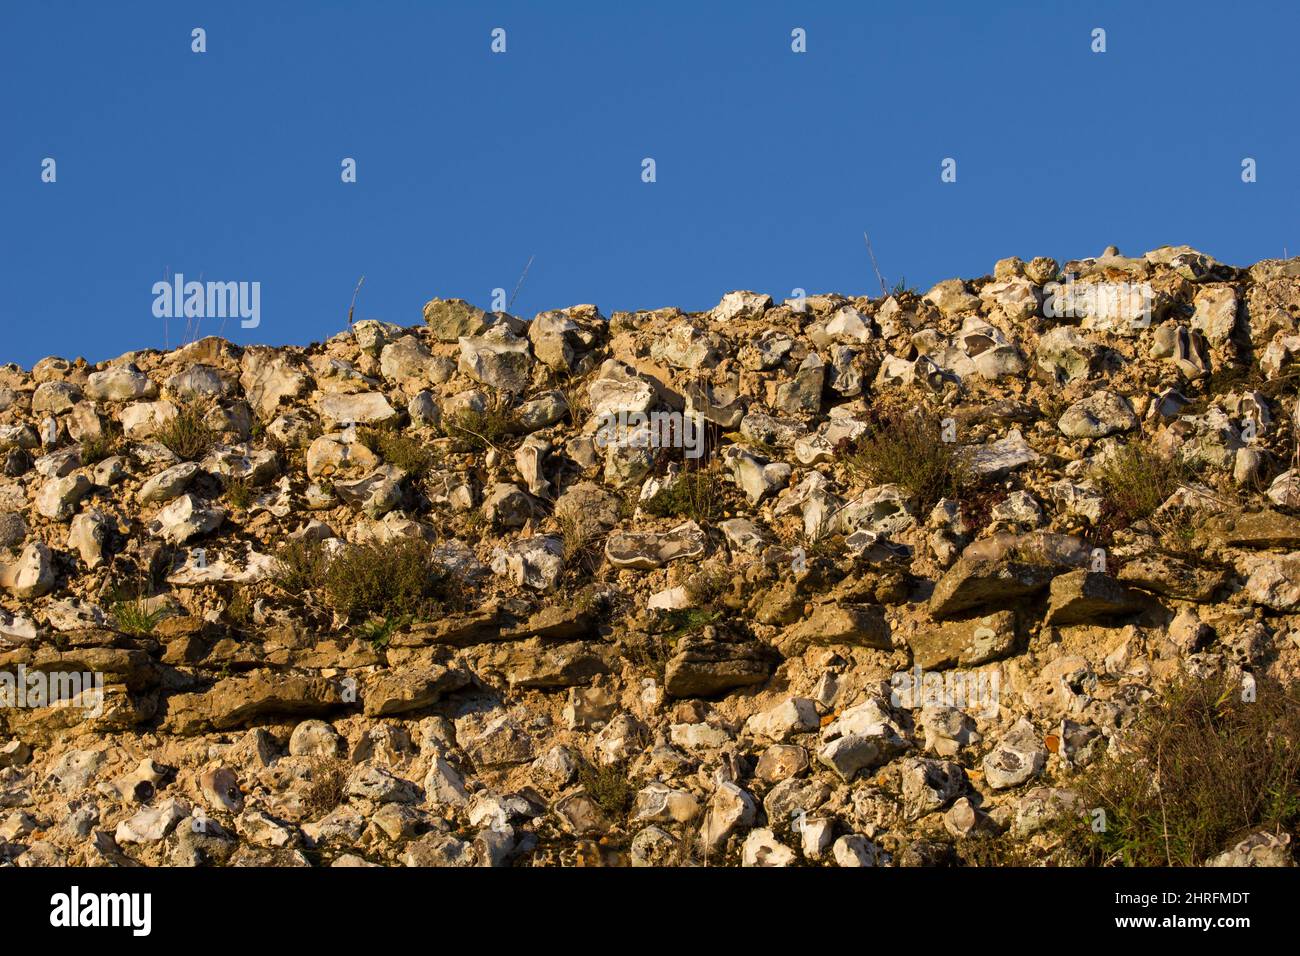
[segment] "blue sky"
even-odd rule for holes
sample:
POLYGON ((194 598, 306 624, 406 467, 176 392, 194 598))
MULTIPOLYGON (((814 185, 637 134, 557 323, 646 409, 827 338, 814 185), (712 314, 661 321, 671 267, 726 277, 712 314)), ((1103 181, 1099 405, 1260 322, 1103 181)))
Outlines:
MULTIPOLYGON (((366 275, 356 315, 415 325, 428 298, 459 296, 489 308, 492 288, 512 289, 530 255, 536 258, 512 311, 523 315, 585 301, 610 311, 671 305, 705 310, 729 289, 879 292, 861 237, 869 230, 884 277, 923 287, 944 277, 985 275, 1002 255, 1079 257, 1114 243, 1127 253, 1184 242, 1237 265, 1299 251, 1294 42, 1300 31, 1300 4, 1279 2, 916 2, 692 3, 168 2, 5 3, 0 9, 0 360, 28 365, 49 353, 98 361, 135 348, 181 344, 185 323, 154 318, 152 284, 167 275, 261 283, 261 327, 247 331, 228 321, 223 332, 235 342, 308 343, 341 330, 357 278, 366 275), (356 158, 358 182, 340 182, 342 158, 356 158), (191 53, 191 29, 206 29, 208 52, 191 53), (1090 52, 1093 27, 1107 30, 1107 53, 1090 52), (791 52, 792 28, 807 30, 807 53, 791 52), (943 158, 957 159, 957 182, 940 182, 943 158), (507 53, 489 51, 494 27, 506 29, 507 53), (1256 159, 1258 182, 1241 182, 1242 158, 1256 159), (43 158, 57 160, 57 182, 40 182, 43 158), (655 158, 657 182, 641 182, 642 158, 655 158)), ((218 332, 221 320, 205 320, 199 334, 218 332)))

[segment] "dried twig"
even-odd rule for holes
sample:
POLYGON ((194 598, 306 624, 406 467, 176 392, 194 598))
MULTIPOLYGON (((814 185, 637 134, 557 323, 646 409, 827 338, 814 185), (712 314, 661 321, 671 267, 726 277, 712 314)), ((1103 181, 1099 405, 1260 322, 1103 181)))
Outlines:
POLYGON ((1160 785, 1160 776, 1162 755, 1158 750, 1155 775, 1155 787, 1160 807, 1162 824, 1162 833, 1165 849, 1167 865, 1173 867, 1168 826, 1168 821, 1163 792, 1160 785))
POLYGON ((363 275, 355 288, 354 292, 348 312, 348 325, 350 328, 353 324, 353 318, 356 299, 365 280, 365 276, 363 275))
POLYGON ((864 238, 869 255, 877 278, 881 288, 882 296, 887 296, 888 292, 885 281, 878 267, 877 261, 867 233, 864 230, 864 238))
POLYGON ((513 291, 511 298, 507 304, 506 311, 510 312, 514 302, 524 282, 530 268, 535 258, 535 255, 531 255, 521 274, 513 291))
POLYGON ((483 441, 487 446, 499 451, 499 446, 484 435, 463 425, 454 422, 449 424, 444 425, 444 430, 452 430, 461 432, 470 435, 483 441))

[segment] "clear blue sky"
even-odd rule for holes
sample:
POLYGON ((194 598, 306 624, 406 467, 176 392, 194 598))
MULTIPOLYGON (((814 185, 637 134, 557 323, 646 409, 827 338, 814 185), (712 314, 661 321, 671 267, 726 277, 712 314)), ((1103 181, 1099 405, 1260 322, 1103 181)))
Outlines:
MULTIPOLYGON (((729 289, 878 292, 861 236, 869 230, 885 278, 924 287, 943 277, 985 275, 1002 255, 1080 257, 1114 243, 1127 253, 1185 241, 1234 264, 1299 252, 1295 52, 1300 6, 1293 2, 842 2, 452 3, 96 2, 5 3, 0 9, 0 360, 28 365, 48 353, 97 360, 164 342, 163 322, 153 317, 151 286, 170 270, 197 279, 261 282, 261 327, 224 329, 235 342, 306 343, 340 331, 356 280, 366 274, 357 316, 414 325, 427 298, 460 296, 488 308, 493 287, 512 289, 526 261, 537 257, 513 311, 523 315, 585 301, 610 311, 671 305, 705 310, 729 289), (208 53, 191 53, 191 28, 206 28, 208 53), (340 182, 342 158, 357 159, 358 183, 340 182), (507 53, 489 52, 492 28, 507 30, 507 53), (807 54, 790 51, 792 28, 807 29, 807 54), (1256 158, 1258 182, 1241 183, 1241 159, 1256 158), (1093 27, 1107 30, 1107 53, 1089 51, 1093 27), (957 159, 957 183, 939 181, 943 158, 957 159), (40 182, 43 158, 57 159, 57 183, 40 182), (657 183, 641 182, 642 158, 656 159, 657 183)), ((170 322, 172 347, 185 330, 170 322)))

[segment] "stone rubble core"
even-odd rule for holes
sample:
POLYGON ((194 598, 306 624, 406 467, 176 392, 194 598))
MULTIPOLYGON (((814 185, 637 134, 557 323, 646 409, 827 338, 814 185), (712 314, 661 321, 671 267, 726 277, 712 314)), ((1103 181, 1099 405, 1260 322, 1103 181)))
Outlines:
MULTIPOLYGON (((414 328, 369 319, 311 347, 240 346, 208 336, 170 352, 139 350, 96 365, 54 357, 0 369, 0 705, 4 674, 81 672, 104 676, 98 707, 73 697, 48 706, 0 706, 0 865, 892 865, 939 862, 973 835, 994 830, 1033 839, 1034 822, 1078 803, 1071 782, 1121 737, 1146 700, 1183 672, 1289 676, 1300 662, 1300 475, 1294 469, 1300 338, 1300 257, 1232 268, 1185 246, 1132 257, 1001 259, 990 276, 876 297, 824 294, 783 302, 749 291, 730 292, 708 313, 662 309, 604 315, 592 304, 542 312, 530 321, 435 297, 414 328), (375 621, 348 616, 311 589, 286 588, 278 554, 286 542, 317 543, 329 557, 361 543, 421 542, 446 583, 435 612, 375 621), (869 485, 852 466, 850 451, 888 403, 942 425, 965 459, 978 491, 928 504, 900 484, 869 485), (1149 520, 1113 528, 1096 469, 1135 440, 1200 469, 1149 520), (419 467, 373 436, 402 436, 429 456, 419 467), (190 421, 209 438, 199 450, 176 450, 178 424, 190 421), (698 425, 702 454, 672 445, 698 425), (1172 548, 1165 530, 1184 522, 1186 543, 1172 548)), ((1286 836, 1261 834, 1220 851, 1223 866, 1287 861, 1286 836)))

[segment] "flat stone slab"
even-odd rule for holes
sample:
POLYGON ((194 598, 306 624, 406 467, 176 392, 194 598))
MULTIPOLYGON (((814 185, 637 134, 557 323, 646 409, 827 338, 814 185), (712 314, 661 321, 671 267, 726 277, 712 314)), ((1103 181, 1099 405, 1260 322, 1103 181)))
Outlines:
POLYGON ((793 654, 814 645, 842 644, 874 647, 885 650, 892 648, 888 626, 882 606, 867 604, 824 604, 816 607, 808 617, 787 629, 781 641, 782 647, 793 654))
POLYGON ((1047 587, 1059 569, 1051 565, 1028 563, 1008 559, 988 560, 961 558, 945 573, 936 586, 929 603, 930 614, 937 620, 953 617, 974 608, 1017 600, 1038 593, 1047 587))
POLYGON ((1061 574, 1052 580, 1046 622, 1059 625, 1074 624, 1126 615, 1139 611, 1144 603, 1138 594, 1104 573, 1082 569, 1061 574))
POLYGON ((664 690, 670 697, 711 697, 732 689, 764 683, 770 677, 773 667, 772 656, 768 649, 756 642, 727 642, 702 639, 684 638, 679 644, 679 653, 668 661, 665 670, 664 690))
POLYGON ((1176 599, 1204 603, 1210 601, 1226 579, 1226 571, 1214 568, 1197 567, 1182 559, 1171 555, 1153 554, 1130 559, 1120 569, 1116 577, 1121 582, 1143 590, 1176 599))
POLYGON ((1003 658, 1014 650, 1017 640, 1015 612, 1003 610, 986 615, 960 620, 937 622, 908 636, 907 641, 913 656, 913 664, 925 670, 938 670, 959 666, 976 666, 1003 658))
POLYGON ((1268 510, 1240 515, 1226 523, 1226 528, 1212 533, 1212 537, 1225 545, 1249 549, 1281 549, 1292 550, 1300 547, 1300 519, 1277 511, 1268 510))

